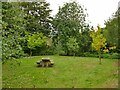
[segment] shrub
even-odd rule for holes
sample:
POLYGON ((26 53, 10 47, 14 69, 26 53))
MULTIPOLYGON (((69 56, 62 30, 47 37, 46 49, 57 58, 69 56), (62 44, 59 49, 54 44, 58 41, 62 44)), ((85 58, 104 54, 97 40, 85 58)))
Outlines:
POLYGON ((103 58, 107 58, 114 59, 119 59, 120 58, 118 53, 109 54, 105 53, 107 54, 102 54, 103 58))
POLYGON ((94 53, 86 52, 82 54, 84 55, 82 56, 87 57, 99 57, 97 53, 94 53))

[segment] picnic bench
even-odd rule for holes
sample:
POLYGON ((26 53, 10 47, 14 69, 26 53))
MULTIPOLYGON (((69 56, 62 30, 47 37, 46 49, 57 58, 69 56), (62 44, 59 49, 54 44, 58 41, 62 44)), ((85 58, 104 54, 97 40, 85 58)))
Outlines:
POLYGON ((35 62, 39 65, 37 66, 44 67, 52 67, 54 64, 53 60, 50 60, 50 58, 42 58, 42 60, 35 62))

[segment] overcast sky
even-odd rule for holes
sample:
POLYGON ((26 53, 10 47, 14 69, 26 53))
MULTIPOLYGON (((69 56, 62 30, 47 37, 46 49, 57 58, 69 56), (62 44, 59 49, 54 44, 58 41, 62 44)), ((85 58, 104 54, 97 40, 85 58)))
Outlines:
MULTIPOLYGON (((96 27, 98 24, 102 27, 104 26, 104 20, 106 20, 110 17, 111 17, 113 13, 117 10, 118 6, 118 3, 120 0, 74 0, 76 1, 85 8, 87 9, 87 12, 89 16, 88 15, 88 20, 90 21, 92 26, 96 27)), ((59 6, 62 6, 65 2, 69 2, 71 0, 45 0, 50 3, 50 8, 53 10, 51 14, 53 17, 58 11, 59 6)))

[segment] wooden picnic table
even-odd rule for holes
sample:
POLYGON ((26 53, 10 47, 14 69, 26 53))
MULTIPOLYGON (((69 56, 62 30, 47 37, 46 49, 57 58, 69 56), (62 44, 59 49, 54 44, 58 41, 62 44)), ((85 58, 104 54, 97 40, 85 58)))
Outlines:
POLYGON ((42 58, 42 61, 45 62, 49 62, 51 60, 48 58, 42 58))
POLYGON ((42 58, 42 60, 36 62, 39 66, 46 67, 53 66, 54 64, 53 60, 50 60, 50 58, 42 58))

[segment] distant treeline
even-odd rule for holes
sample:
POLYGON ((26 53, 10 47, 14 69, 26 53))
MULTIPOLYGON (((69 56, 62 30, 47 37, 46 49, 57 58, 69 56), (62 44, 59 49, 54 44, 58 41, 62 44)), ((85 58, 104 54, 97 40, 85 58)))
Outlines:
MULTIPOLYGON (((9 59, 18 58, 25 56, 40 55, 56 55, 54 54, 63 55, 85 56, 89 56, 92 54, 97 54, 97 51, 92 44, 94 43, 94 38, 91 35, 91 33, 97 33, 93 27, 89 25, 90 24, 86 22, 86 17, 88 16, 87 11, 88 10, 84 9, 81 5, 74 1, 67 3, 66 3, 61 7, 59 7, 59 10, 57 14, 53 17, 49 16, 52 11, 49 6, 51 5, 47 2, 45 1, 43 2, 2 2, 2 16, 0 16, 2 19, 0 22, 2 25, 0 29, 1 29, 2 33, 2 60, 5 61, 9 59)), ((116 53, 119 51, 118 46, 118 17, 117 10, 113 15, 112 17, 105 21, 105 28, 100 28, 100 26, 97 26, 101 29, 100 34, 97 35, 99 36, 103 35, 101 36, 106 39, 103 43, 105 47, 100 47, 100 50, 105 49, 102 53, 106 54, 107 53, 113 54, 111 53, 116 53)), ((100 42, 98 41, 99 42, 95 42, 96 43, 100 42)))

